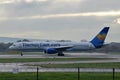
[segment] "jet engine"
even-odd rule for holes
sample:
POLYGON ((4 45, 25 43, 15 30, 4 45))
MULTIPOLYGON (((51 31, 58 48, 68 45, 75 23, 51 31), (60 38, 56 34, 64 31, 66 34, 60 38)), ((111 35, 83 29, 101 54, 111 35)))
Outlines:
POLYGON ((48 54, 56 54, 57 52, 57 50, 53 48, 48 48, 50 49, 46 49, 44 52, 48 54))

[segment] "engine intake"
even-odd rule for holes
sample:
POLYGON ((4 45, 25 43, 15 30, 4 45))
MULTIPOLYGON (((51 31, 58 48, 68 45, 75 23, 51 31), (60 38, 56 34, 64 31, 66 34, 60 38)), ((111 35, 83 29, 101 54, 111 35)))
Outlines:
POLYGON ((57 50, 53 48, 48 48, 50 49, 46 49, 44 52, 48 54, 56 54, 57 52, 57 50))

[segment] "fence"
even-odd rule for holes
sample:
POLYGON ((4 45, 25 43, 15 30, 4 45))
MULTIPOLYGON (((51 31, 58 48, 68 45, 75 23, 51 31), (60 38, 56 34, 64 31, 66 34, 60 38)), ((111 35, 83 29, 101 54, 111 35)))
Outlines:
POLYGON ((9 70, 5 69, 7 70, 0 70, 0 80, 120 80, 120 69, 116 69, 114 68, 110 69, 104 68, 44 68, 33 67, 29 68, 13 68, 12 70, 8 69, 9 70))

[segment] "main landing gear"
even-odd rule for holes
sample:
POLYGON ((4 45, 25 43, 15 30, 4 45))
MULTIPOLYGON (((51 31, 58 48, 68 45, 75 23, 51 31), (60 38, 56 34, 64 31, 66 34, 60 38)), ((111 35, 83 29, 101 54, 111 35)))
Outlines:
POLYGON ((63 52, 58 52, 58 56, 64 56, 63 52))
POLYGON ((21 51, 21 56, 23 56, 23 53, 21 51))

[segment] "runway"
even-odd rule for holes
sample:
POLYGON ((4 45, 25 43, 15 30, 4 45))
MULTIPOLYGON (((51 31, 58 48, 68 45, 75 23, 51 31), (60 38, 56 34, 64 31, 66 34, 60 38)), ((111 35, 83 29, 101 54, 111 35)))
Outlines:
MULTIPOLYGON (((33 66, 21 66, 21 64, 17 64, 14 63, 10 64, 5 64, 1 65, 0 63, 0 72, 11 72, 15 73, 22 72, 37 72, 37 67, 33 66)), ((78 68, 43 68, 39 67, 39 72, 77 72, 78 70, 78 68)), ((80 68, 80 72, 113 72, 113 69, 111 68, 112 69, 108 68, 80 68)), ((120 69, 115 69, 115 72, 120 72, 120 69)))
MULTIPOLYGON (((0 57, 1 59, 6 58, 22 58, 20 59, 25 58, 107 58, 104 60, 105 59, 101 60, 82 60, 78 61, 80 60, 76 61, 48 61, 32 62, 12 63, 0 63, 0 72, 17 72, 15 71, 20 72, 36 72, 36 70, 37 66, 30 66, 28 65, 33 65, 48 64, 48 65, 51 64, 65 64, 80 63, 103 63, 116 62, 120 62, 120 56, 119 54, 115 54, 99 53, 66 53, 65 56, 50 55, 44 54, 45 55, 41 54, 25 54, 24 56, 16 55, 0 55, 0 57)), ((43 68, 39 66, 39 72, 77 72, 77 68, 43 68)), ((81 68, 81 70, 80 68, 81 72, 112 72, 112 69, 108 69, 92 68, 81 68)), ((117 72, 120 72, 120 69, 116 69, 117 72)))
MULTIPOLYGON (((0 72, 12 72, 16 71, 21 72, 36 72, 37 71, 37 67, 35 66, 24 66, 22 65, 26 63, 0 63, 0 72)), ((76 72, 79 70, 76 68, 43 68, 39 67, 39 72, 76 72)), ((113 71, 111 67, 111 69, 107 68, 109 69, 105 68, 80 68, 80 71, 83 72, 112 72, 113 71)), ((120 69, 115 69, 116 72, 120 72, 120 69)))
POLYGON ((31 54, 26 54, 28 53, 24 54, 22 57, 20 54, 10 54, 0 55, 0 58, 116 58, 120 59, 120 54, 114 54, 100 53, 65 53, 65 56, 57 56, 57 54, 33 54, 35 53, 31 54))

